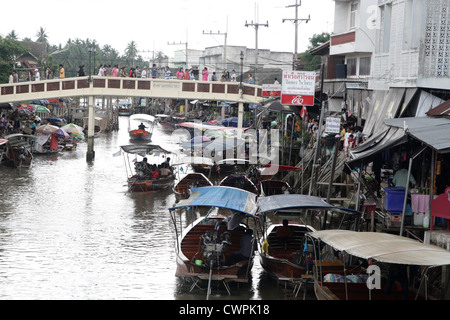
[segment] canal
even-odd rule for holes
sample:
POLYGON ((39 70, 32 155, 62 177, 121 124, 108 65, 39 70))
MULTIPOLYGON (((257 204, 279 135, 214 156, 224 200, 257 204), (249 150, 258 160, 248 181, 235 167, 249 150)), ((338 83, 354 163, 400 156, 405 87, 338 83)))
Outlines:
MULTIPOLYGON (((156 300, 205 299, 207 292, 200 290, 189 291, 175 276, 176 258, 174 248, 175 236, 168 210, 175 202, 175 197, 171 190, 150 194, 132 194, 127 191, 125 166, 123 157, 114 155, 121 145, 128 144, 128 117, 119 117, 119 131, 101 134, 94 140, 95 159, 91 164, 86 161, 87 143, 80 143, 76 151, 61 153, 56 156, 35 156, 32 168, 14 169, 0 166, 0 300, 34 299, 60 299, 89 300, 93 299, 156 300)), ((264 300, 268 299, 279 300, 292 299, 292 289, 286 289, 267 277, 260 266, 256 256, 251 284, 233 288, 231 297, 224 291, 218 290, 211 295, 210 299, 264 300)), ((179 151, 180 136, 168 134, 155 127, 153 142, 171 151, 179 151)))

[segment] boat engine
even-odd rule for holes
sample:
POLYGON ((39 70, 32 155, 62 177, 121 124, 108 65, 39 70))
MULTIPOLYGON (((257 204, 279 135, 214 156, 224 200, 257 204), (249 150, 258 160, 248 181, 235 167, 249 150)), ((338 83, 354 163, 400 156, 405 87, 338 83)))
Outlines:
POLYGON ((231 244, 230 240, 231 236, 229 232, 220 232, 216 230, 214 231, 208 231, 202 235, 203 243, 203 254, 205 265, 209 266, 219 267, 225 264, 225 255, 226 250, 231 244))

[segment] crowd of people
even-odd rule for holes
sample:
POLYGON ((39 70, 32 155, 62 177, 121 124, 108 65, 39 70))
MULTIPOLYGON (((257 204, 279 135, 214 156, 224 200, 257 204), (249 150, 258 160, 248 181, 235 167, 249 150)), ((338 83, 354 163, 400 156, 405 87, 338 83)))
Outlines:
POLYGON ((162 178, 167 178, 173 174, 170 164, 170 157, 167 157, 165 162, 159 165, 147 163, 149 162, 145 156, 141 162, 136 162, 135 164, 137 175, 142 178, 154 180, 162 178))

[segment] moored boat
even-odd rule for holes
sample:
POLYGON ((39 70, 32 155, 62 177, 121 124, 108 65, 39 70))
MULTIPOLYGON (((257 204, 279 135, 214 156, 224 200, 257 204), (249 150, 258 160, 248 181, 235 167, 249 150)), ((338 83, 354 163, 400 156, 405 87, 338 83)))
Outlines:
POLYGON ((413 239, 383 232, 357 232, 346 230, 323 230, 308 234, 307 237, 316 243, 313 247, 315 255, 314 260, 314 290, 318 300, 397 300, 422 299, 433 298, 429 295, 426 281, 428 273, 438 267, 450 265, 450 252, 444 249, 434 245, 425 244, 413 239), (392 285, 395 279, 401 283, 401 291, 393 290, 392 285), (419 279, 417 286, 410 287, 411 277, 419 279), (330 257, 337 261, 330 264, 330 257))
POLYGON ((176 276, 186 280, 193 281, 195 285, 191 289, 197 286, 201 287, 207 283, 207 299, 209 295, 212 282, 222 282, 230 295, 229 283, 249 283, 256 244, 256 237, 253 233, 249 220, 257 223, 254 214, 256 210, 256 195, 244 190, 228 187, 212 186, 210 187, 202 187, 193 189, 190 197, 181 201, 173 207, 169 208, 175 228, 177 239, 176 245, 177 263, 176 276), (198 214, 194 209, 199 207, 210 209, 205 216, 195 219, 184 229, 178 228, 184 224, 177 219, 182 219, 183 215, 179 214, 179 209, 191 208, 187 211, 194 215, 198 214), (246 218, 248 223, 243 223, 246 218))
POLYGON ((219 185, 224 186, 233 187, 248 191, 258 195, 259 193, 258 189, 254 184, 246 175, 242 174, 230 174, 221 180, 219 185))
POLYGON ((212 183, 203 173, 188 173, 174 186, 173 190, 175 194, 177 200, 186 199, 190 196, 191 189, 199 187, 212 186, 212 183))
POLYGON ((0 146, 3 150, 2 152, 1 163, 6 166, 13 167, 30 167, 32 162, 33 156, 31 150, 31 141, 36 137, 33 135, 29 135, 17 133, 5 136, 0 142, 0 146))
POLYGON ((310 266, 312 252, 308 251, 305 235, 316 230, 312 225, 301 223, 302 216, 308 211, 309 215, 313 216, 329 211, 345 215, 352 216, 356 221, 354 225, 357 225, 357 221, 362 217, 362 213, 351 209, 336 207, 328 203, 319 197, 297 194, 278 194, 269 196, 262 196, 257 199, 258 209, 257 215, 263 217, 264 222, 269 220, 266 217, 269 212, 276 218, 283 217, 283 224, 278 222, 271 222, 267 225, 261 225, 265 228, 260 233, 264 235, 260 240, 260 250, 259 254, 261 264, 264 269, 270 276, 278 281, 290 282, 294 284, 302 279, 302 277, 312 270, 310 266))

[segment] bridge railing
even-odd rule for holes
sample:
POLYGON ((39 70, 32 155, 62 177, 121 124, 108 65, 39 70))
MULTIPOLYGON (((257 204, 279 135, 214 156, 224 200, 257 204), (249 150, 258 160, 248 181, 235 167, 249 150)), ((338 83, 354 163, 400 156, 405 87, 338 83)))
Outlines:
POLYGON ((17 102, 30 100, 82 96, 108 96, 143 97, 186 99, 215 100, 221 100, 251 103, 259 103, 262 99, 262 90, 261 86, 247 84, 243 84, 242 95, 240 93, 239 86, 239 82, 226 82, 208 81, 136 78, 114 77, 87 76, 70 78, 35 81, 4 84, 0 85, 0 103, 17 102))

